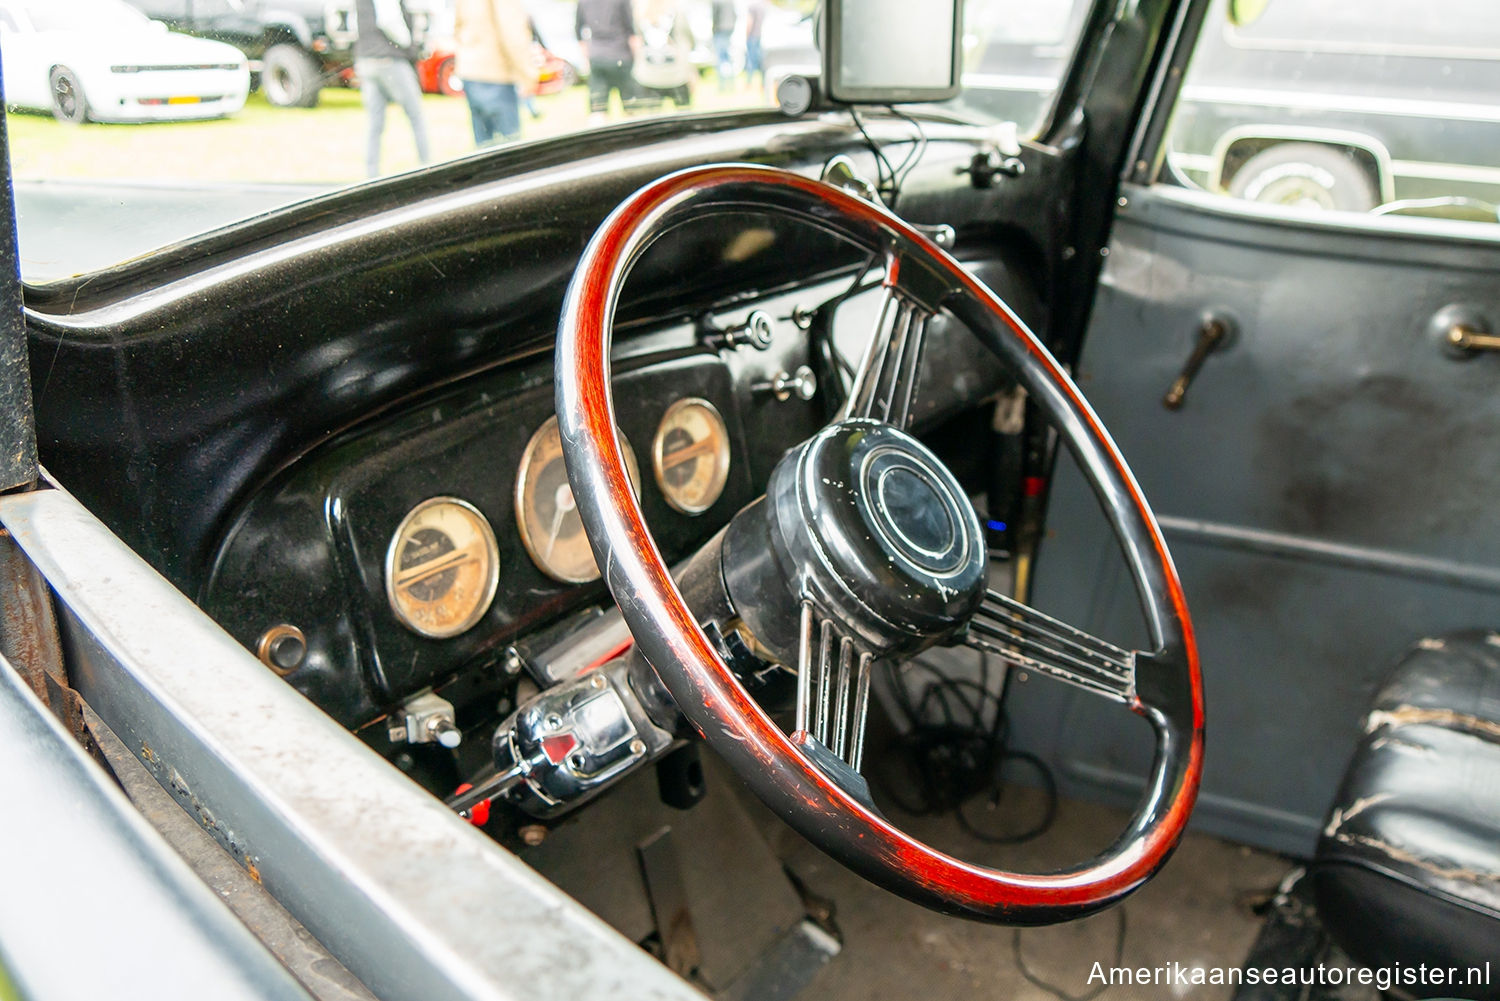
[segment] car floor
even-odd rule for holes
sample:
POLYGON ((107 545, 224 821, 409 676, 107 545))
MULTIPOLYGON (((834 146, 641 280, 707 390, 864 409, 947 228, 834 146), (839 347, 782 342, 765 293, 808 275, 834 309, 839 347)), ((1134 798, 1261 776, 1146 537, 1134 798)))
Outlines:
MULTIPOLYGON (((845 950, 818 974, 801 996, 822 999, 908 999, 918 994, 927 1001, 1002 999, 1009 1001, 1047 1001, 1088 996, 1099 984, 1089 980, 1096 961, 1105 972, 1114 966, 1236 968, 1245 960, 1262 922, 1252 909, 1268 898, 1291 866, 1286 859, 1190 832, 1157 878, 1116 908, 1065 925, 1017 930, 939 915, 872 886, 784 828, 776 847, 789 866, 814 892, 832 899, 845 950), (1026 971, 1058 992, 1051 993, 1026 978, 1017 959, 1017 947, 1026 971)), ((1128 820, 1125 812, 1088 803, 1064 801, 1048 831, 1025 844, 1008 846, 988 845, 961 830, 951 815, 903 820, 912 833, 973 862, 1037 872, 1089 857, 1128 820)), ((1103 999, 1172 998, 1212 1001, 1230 998, 1234 988, 1226 985, 1116 985, 1099 995, 1103 999)), ((1035 789, 1007 788, 1001 804, 1020 817, 1044 809, 1043 795, 1035 789)), ((985 803, 966 813, 982 825, 985 803)))

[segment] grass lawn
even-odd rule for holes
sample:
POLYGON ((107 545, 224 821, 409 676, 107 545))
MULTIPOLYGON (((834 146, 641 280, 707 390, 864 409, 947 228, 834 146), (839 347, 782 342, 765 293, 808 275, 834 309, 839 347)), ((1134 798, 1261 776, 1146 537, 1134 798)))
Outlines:
MULTIPOLYGON (((260 93, 252 94, 243 110, 227 119, 174 123, 65 125, 44 114, 10 112, 8 118, 13 175, 20 179, 108 179, 112 180, 278 182, 342 184, 364 180, 365 117, 357 90, 326 88, 316 109, 272 108, 260 93)), ((423 106, 435 158, 448 159, 474 149, 467 104, 462 97, 426 95, 423 106)), ((582 86, 561 93, 537 98, 541 116, 533 121, 523 110, 523 138, 542 138, 587 128, 587 93, 582 86)), ((389 173, 418 166, 411 130, 402 110, 390 107, 384 133, 382 169, 389 173)), ((721 94, 711 80, 703 80, 695 93, 695 110, 739 109, 765 103, 756 87, 721 94)), ((622 117, 617 105, 611 109, 611 120, 622 117)))

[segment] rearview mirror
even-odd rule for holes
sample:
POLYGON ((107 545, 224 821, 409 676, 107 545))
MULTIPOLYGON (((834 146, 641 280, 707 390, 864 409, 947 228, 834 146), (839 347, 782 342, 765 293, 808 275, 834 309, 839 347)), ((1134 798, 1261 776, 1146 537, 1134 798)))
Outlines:
POLYGON ((825 0, 823 19, 823 78, 829 98, 839 102, 877 104, 906 103, 949 100, 959 94, 960 80, 963 0, 925 0, 921 4, 905 0, 825 0))

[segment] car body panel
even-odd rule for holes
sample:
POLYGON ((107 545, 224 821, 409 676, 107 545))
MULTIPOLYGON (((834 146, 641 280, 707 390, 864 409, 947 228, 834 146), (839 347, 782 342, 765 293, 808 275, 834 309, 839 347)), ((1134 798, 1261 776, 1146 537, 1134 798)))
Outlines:
POLYGON ((244 57, 231 46, 167 31, 142 17, 137 31, 80 27, 76 29, 33 31, 24 10, 14 4, 0 4, 21 27, 21 31, 0 30, 6 99, 11 105, 40 110, 51 109, 50 72, 61 65, 77 73, 89 106, 90 117, 103 121, 177 120, 228 115, 240 110, 248 93, 249 77, 244 57))

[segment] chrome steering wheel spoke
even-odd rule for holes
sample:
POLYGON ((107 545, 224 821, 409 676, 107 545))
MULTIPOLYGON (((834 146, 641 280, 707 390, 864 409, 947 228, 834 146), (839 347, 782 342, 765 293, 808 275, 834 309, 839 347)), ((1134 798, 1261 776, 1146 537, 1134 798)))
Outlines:
POLYGON ((860 650, 854 640, 841 632, 833 619, 819 617, 812 599, 804 599, 801 604, 797 673, 798 680, 794 732, 804 733, 821 743, 857 773, 861 767, 874 657, 869 651, 860 650))
POLYGON ((1057 679, 1103 697, 1128 705, 1136 700, 1135 672, 1137 655, 1040 612, 1023 603, 990 589, 970 624, 963 643, 972 648, 1001 657, 1014 666, 1057 679))

